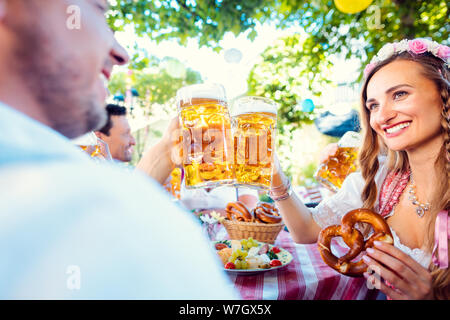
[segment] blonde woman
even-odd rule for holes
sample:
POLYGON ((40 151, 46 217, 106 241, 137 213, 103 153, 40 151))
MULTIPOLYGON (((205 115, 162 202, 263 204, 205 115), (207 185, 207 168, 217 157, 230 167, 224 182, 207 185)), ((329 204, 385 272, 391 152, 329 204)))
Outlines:
MULTIPOLYGON (((375 270, 386 283, 380 283, 380 290, 393 299, 450 299, 448 247, 449 228, 448 213, 450 206, 449 180, 450 176, 450 85, 449 81, 450 47, 423 39, 415 39, 386 44, 365 69, 365 78, 362 90, 361 120, 363 127, 363 145, 360 151, 360 172, 349 175, 338 193, 320 203, 318 207, 311 209, 304 206, 295 194, 291 194, 290 183, 281 170, 276 170, 271 192, 295 241, 299 243, 310 243, 315 242, 321 229, 333 224, 340 224, 340 220, 349 210, 365 207, 380 213, 386 220, 394 236, 394 245, 382 243, 367 251, 363 260, 375 270)), ((370 281, 373 276, 365 275, 370 281)))

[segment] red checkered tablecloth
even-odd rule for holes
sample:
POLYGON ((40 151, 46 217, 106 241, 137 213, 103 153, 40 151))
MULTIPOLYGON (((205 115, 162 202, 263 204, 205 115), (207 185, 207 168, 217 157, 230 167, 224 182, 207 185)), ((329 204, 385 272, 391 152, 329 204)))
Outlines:
MULTIPOLYGON (((370 300, 383 298, 383 295, 377 290, 369 290, 367 286, 365 278, 353 278, 341 275, 325 264, 321 258, 316 244, 295 244, 291 238, 289 232, 283 230, 278 237, 274 244, 289 251, 293 257, 293 261, 284 268, 264 272, 257 275, 246 276, 230 274, 229 276, 234 283, 236 288, 240 293, 243 299, 248 300, 257 300, 266 299, 270 300, 319 299, 347 300, 366 299, 370 300)), ((349 250, 335 243, 331 249, 337 254, 341 255, 349 250)))

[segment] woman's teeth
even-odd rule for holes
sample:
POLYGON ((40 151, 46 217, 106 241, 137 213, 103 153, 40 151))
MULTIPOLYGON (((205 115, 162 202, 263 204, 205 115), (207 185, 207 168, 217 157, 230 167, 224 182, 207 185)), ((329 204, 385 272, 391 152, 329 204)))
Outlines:
POLYGON ((395 133, 399 131, 404 128, 408 127, 410 124, 410 122, 406 122, 408 123, 402 123, 393 127, 386 129, 385 131, 390 134, 395 133))

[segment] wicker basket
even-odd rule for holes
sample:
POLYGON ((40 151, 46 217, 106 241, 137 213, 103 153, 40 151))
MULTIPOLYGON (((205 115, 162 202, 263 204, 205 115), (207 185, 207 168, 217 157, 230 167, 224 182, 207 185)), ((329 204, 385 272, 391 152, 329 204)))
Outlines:
POLYGON ((234 220, 229 220, 225 219, 222 222, 229 235, 231 240, 237 240, 246 239, 250 237, 258 241, 273 244, 281 230, 283 229, 284 223, 282 222, 274 224, 268 224, 253 222, 242 222, 234 220))

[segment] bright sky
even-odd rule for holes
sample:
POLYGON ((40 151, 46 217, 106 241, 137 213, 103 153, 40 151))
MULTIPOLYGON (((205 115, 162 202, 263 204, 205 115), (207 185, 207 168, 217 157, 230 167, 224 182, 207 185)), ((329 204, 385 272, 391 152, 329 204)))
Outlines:
POLYGON ((225 86, 229 99, 246 92, 246 82, 248 74, 256 59, 274 40, 282 35, 292 31, 287 30, 282 32, 276 31, 274 28, 267 25, 258 27, 258 34, 264 36, 259 36, 252 42, 246 38, 246 34, 240 34, 237 38, 231 32, 226 34, 220 44, 224 49, 219 53, 215 52, 210 48, 205 47, 199 48, 196 39, 189 40, 186 46, 181 46, 174 40, 170 40, 164 41, 158 44, 148 38, 137 38, 134 33, 132 26, 129 24, 124 32, 120 32, 116 33, 116 37, 121 44, 126 46, 131 49, 136 41, 139 47, 145 49, 150 54, 162 59, 166 56, 177 58, 186 66, 201 73, 203 80, 217 82, 225 86), (225 60, 224 53, 227 49, 233 48, 238 49, 242 54, 242 60, 238 63, 229 63, 225 60))

